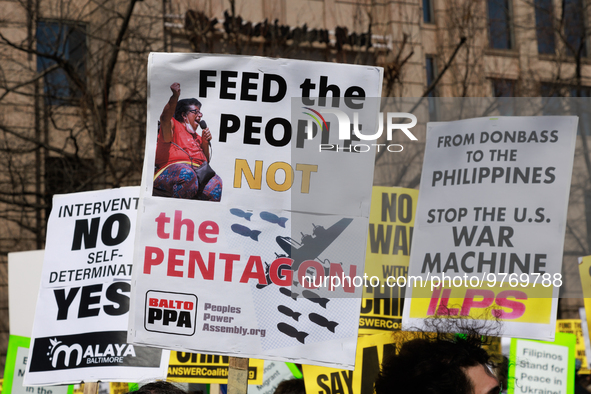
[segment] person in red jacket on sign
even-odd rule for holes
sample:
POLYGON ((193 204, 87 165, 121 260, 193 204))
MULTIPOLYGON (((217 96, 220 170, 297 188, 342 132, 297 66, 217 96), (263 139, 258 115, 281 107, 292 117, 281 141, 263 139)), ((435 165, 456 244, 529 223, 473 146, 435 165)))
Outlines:
POLYGON ((220 201, 222 192, 222 179, 209 167, 210 155, 210 142, 212 138, 210 130, 202 119, 201 104, 197 99, 193 98, 179 100, 181 88, 179 83, 173 83, 170 87, 172 94, 161 115, 156 149, 155 172, 153 191, 153 195, 157 196, 214 201, 220 201), (203 130, 201 135, 197 134, 198 126, 203 130))

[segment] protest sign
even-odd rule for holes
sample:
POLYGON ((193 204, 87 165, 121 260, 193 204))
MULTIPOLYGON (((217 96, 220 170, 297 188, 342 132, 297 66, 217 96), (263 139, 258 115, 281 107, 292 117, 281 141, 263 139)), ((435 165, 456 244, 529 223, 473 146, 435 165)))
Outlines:
POLYGON ((113 381, 126 382, 165 377, 168 353, 158 349, 144 348, 127 343, 126 336, 128 317, 133 245, 139 188, 135 187, 54 196, 52 211, 49 218, 43 267, 32 335, 31 348, 24 381, 25 385, 60 384, 84 381, 113 381))
POLYGON ((468 316, 478 319, 500 319, 504 335, 551 340, 554 336, 558 292, 562 282, 561 269, 565 226, 577 125, 577 117, 544 116, 540 117, 507 117, 470 119, 452 122, 429 123, 409 271, 409 285, 404 311, 403 326, 421 326, 424 318, 435 315, 468 316))
POLYGON ((374 383, 380 370, 380 366, 384 358, 396 350, 393 342, 392 333, 382 333, 380 334, 363 336, 358 339, 355 368, 353 371, 343 370, 332 368, 303 365, 303 372, 307 393, 332 394, 330 393, 356 394, 370 394, 374 393, 374 383))
POLYGON ((576 338, 573 334, 561 333, 556 333, 556 339, 552 342, 526 340, 513 338, 511 342, 511 351, 509 361, 508 394, 533 392, 570 394, 574 393, 575 344, 576 338))
POLYGON ((277 386, 282 381, 294 378, 294 371, 297 375, 297 378, 301 379, 302 375, 298 368, 294 364, 275 361, 267 361, 264 362, 264 368, 262 377, 263 381, 257 385, 249 383, 248 388, 248 394, 273 394, 277 386))
POLYGON ((35 387, 23 385, 23 380, 28 362, 30 338, 13 335, 10 335, 8 345, 4 375, 4 379, 2 387, 2 392, 6 394, 23 394, 27 393, 48 394, 73 394, 73 385, 55 386, 39 386, 35 387))
POLYGON ((579 309, 579 313, 581 324, 581 328, 584 341, 585 353, 587 363, 583 364, 582 368, 584 368, 589 372, 591 369, 590 361, 591 357, 591 339, 590 341, 588 326, 585 309, 584 307, 579 309))
MULTIPOLYGON (((583 328, 583 333, 585 337, 587 351, 587 355, 591 355, 591 345, 588 345, 589 337, 588 327, 591 327, 589 320, 589 315, 587 311, 591 310, 591 256, 587 256, 583 257, 579 257, 579 270, 583 294, 584 308, 580 308, 580 314, 583 326, 588 328, 583 328)), ((587 358, 588 363, 583 365, 589 369, 591 366, 589 363, 589 358, 587 358)))
MULTIPOLYGON (((313 133, 317 128, 306 114, 314 106, 332 105, 334 100, 313 99, 314 95, 376 97, 380 96, 382 71, 378 68, 277 59, 231 56, 208 56, 196 54, 151 54, 149 62, 149 94, 146 149, 135 254, 129 336, 130 342, 182 351, 351 367, 353 363, 362 285, 323 280, 357 276, 362 279, 375 151, 359 153, 341 150, 323 151, 319 148, 327 133, 313 133), (160 167, 162 150, 170 157, 179 152, 162 136, 158 143, 159 118, 169 113, 167 109, 178 92, 180 99, 196 98, 200 101, 181 120, 207 119, 207 128, 200 132, 205 136, 212 132, 211 146, 201 143, 201 150, 210 152, 209 164, 215 171, 213 191, 197 192, 197 199, 184 198, 173 172, 185 165, 177 161, 160 167), (303 97, 307 104, 294 104, 291 97, 303 97), (302 276, 310 279, 302 285, 302 276)), ((378 106, 372 110, 360 111, 358 115, 365 131, 376 125, 378 106)), ((176 135, 192 135, 187 142, 204 140, 189 131, 193 126, 170 120, 176 135)), ((336 98, 343 107, 365 105, 336 98)), ((338 122, 332 119, 333 133, 338 122)), ((327 114, 323 128, 331 119, 327 114)))
POLYGON ((23 337, 31 337, 34 319, 38 293, 42 270, 44 255, 44 250, 39 250, 35 251, 15 252, 8 254, 9 316, 10 334, 23 337))
MULTIPOLYGON (((124 394, 128 392, 135 391, 139 389, 138 383, 111 382, 98 382, 98 390, 97 394, 124 394)), ((75 387, 72 394, 84 394, 85 388, 85 383, 74 385, 75 387)), ((86 388, 86 389, 88 393, 88 388, 86 388)))
POLYGON ((372 279, 376 276, 379 280, 370 280, 364 291, 360 315, 359 334, 375 334, 381 331, 391 331, 400 329, 403 302, 413 231, 418 191, 414 189, 375 186, 372 190, 372 200, 369 221, 368 241, 366 255, 365 274, 372 279))
MULTIPOLYGON (((227 384, 229 364, 229 356, 209 355, 203 354, 179 352, 173 351, 170 356, 167 379, 176 382, 204 383, 227 384)), ((263 379, 263 367, 264 361, 257 359, 249 359, 248 376, 248 380, 249 384, 261 384, 263 379)))
MULTIPOLYGON (((110 382, 109 385, 109 390, 110 394, 125 394, 132 390, 134 387, 131 386, 136 386, 138 385, 121 382, 110 382)), ((137 391, 137 386, 136 389, 137 391)))
POLYGON ((583 298, 586 318, 586 323, 588 327, 591 327, 589 320, 590 314, 586 311, 591 311, 591 256, 586 256, 584 257, 579 257, 579 271, 580 275, 583 294, 583 298))
POLYGON ((588 374, 590 373, 587 360, 585 348, 585 340, 583 334, 581 320, 579 319, 558 319, 556 328, 557 332, 566 333, 572 334, 576 336, 575 357, 581 362, 581 366, 577 373, 581 374, 588 374))
POLYGON ((41 386, 35 387, 28 387, 22 386, 28 360, 29 349, 37 299, 43 263, 44 251, 37 251, 16 252, 8 254, 8 265, 9 315, 10 334, 8 344, 2 389, 5 394, 22 394, 26 393, 53 394, 71 394, 74 386, 48 387, 41 386))

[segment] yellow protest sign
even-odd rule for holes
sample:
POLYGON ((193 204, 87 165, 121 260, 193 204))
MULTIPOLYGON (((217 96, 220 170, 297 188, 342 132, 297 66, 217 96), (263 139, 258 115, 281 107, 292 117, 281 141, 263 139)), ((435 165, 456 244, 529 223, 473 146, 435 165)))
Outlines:
POLYGON ((575 357, 581 361, 581 367, 578 374, 588 374, 591 372, 587 366, 587 360, 585 352, 585 346, 580 319, 558 319, 557 322, 556 332, 576 334, 575 357))
MULTIPOLYGON (((587 327, 591 327, 589 319, 591 318, 591 256, 587 256, 579 258, 579 270, 581 281, 584 300, 584 305, 586 313, 587 321, 587 327)), ((588 366, 584 362, 583 366, 588 366)))
MULTIPOLYGON (((332 368, 307 365, 302 365, 306 392, 317 394, 374 394, 373 385, 378 374, 382 363, 386 357, 395 352, 398 345, 425 335, 424 333, 406 332, 399 332, 395 334, 389 332, 358 337, 355 368, 353 371, 332 368)), ((500 362, 502 358, 500 338, 488 337, 483 347, 491 356, 495 362, 500 362)))
POLYGON ((412 189, 392 187, 373 187, 366 255, 365 273, 368 279, 365 284, 361 310, 359 334, 374 334, 384 331, 399 330, 402 317, 402 311, 404 292, 404 279, 407 275, 418 194, 418 190, 412 189))
POLYGON ((393 341, 392 333, 388 332, 374 335, 359 337, 357 347, 355 368, 353 371, 307 365, 303 365, 303 369, 306 391, 308 393, 329 394, 333 393, 348 394, 373 394, 373 385, 384 357, 396 350, 393 341))
MULTIPOLYGON (((586 311, 591 311, 591 256, 587 256, 579 258, 579 270, 581 281, 585 306, 586 311)), ((586 314, 589 315, 589 312, 586 314)))
POLYGON ((501 363, 503 359, 501 339, 500 337, 486 337, 486 342, 482 346, 487 352, 490 356, 492 361, 496 363, 501 363))
MULTIPOLYGON (((170 357, 167 380, 178 382, 226 384, 228 378, 229 356, 210 355, 172 351, 170 357)), ((248 370, 248 384, 258 385, 262 384, 263 378, 264 360, 250 358, 248 370)))
POLYGON ((129 383, 117 382, 110 382, 109 385, 110 390, 110 394, 124 394, 130 391, 129 383))
MULTIPOLYGON (((99 392, 106 392, 106 388, 108 384, 108 390, 109 394, 123 394, 132 391, 137 391, 138 387, 137 383, 115 382, 99 382, 99 392)), ((84 383, 81 383, 78 388, 74 388, 72 385, 72 394, 84 394, 84 383)))

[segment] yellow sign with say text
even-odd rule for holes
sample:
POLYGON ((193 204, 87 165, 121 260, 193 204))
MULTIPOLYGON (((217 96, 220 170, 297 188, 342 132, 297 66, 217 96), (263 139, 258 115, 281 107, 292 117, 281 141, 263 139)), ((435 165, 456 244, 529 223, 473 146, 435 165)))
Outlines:
POLYGON ((379 371, 380 366, 384 358, 395 351, 394 339, 391 332, 359 337, 357 346, 355 367, 354 371, 307 365, 303 365, 303 372, 305 383, 306 393, 331 394, 331 393, 350 394, 373 394, 374 390, 373 385, 379 371))

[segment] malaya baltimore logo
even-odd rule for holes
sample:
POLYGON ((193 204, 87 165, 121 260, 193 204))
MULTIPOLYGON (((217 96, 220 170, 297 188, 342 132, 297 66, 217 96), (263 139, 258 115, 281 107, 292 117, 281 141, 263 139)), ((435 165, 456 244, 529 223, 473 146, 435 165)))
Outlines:
POLYGON ((50 339, 50 345, 47 354, 53 368, 60 366, 70 367, 71 362, 76 363, 71 367, 78 367, 83 363, 89 365, 104 365, 119 364, 123 362, 124 357, 129 356, 136 357, 134 346, 124 343, 120 344, 116 343, 88 345, 85 349, 78 343, 67 345, 56 338, 50 339), (74 360, 71 356, 75 356, 74 360))
POLYGON ((162 351, 158 349, 132 345, 127 343, 127 331, 99 331, 97 332, 86 332, 77 334, 35 338, 32 344, 32 353, 29 366, 30 372, 41 372, 59 370, 72 370, 81 368, 102 367, 136 366, 141 367, 159 367, 162 351))
MULTIPOLYGON (((313 124, 315 120, 319 130, 329 130, 329 125, 323 115, 331 114, 337 117, 338 135, 339 140, 352 141, 351 129, 357 141, 377 141, 381 137, 384 130, 384 126, 383 113, 379 112, 377 122, 377 131, 373 134, 362 134, 359 122, 359 114, 357 111, 353 112, 353 122, 351 122, 349 116, 344 112, 335 108, 320 108, 314 109, 310 107, 302 107, 311 112, 304 112, 302 113, 309 116, 307 127, 307 139, 313 139, 314 135, 313 124)), ((392 141, 394 130, 400 130, 412 141, 418 140, 409 129, 413 127, 417 124, 417 117, 411 113, 393 112, 386 113, 386 131, 387 141, 392 141), (394 119, 410 119, 410 123, 394 123, 394 119)), ((332 151, 366 152, 370 150, 370 146, 375 147, 379 153, 381 148, 391 152, 401 152, 403 148, 402 144, 377 144, 379 143, 366 144, 362 143, 353 145, 349 144, 342 146, 322 142, 319 147, 319 151, 327 150, 332 151)))
POLYGON ((80 365, 82 361, 83 350, 81 344, 76 344, 68 346, 59 341, 55 338, 56 339, 50 339, 50 345, 49 347, 50 351, 46 354, 48 355, 53 367, 56 368, 60 354, 64 353, 64 366, 69 367, 72 352, 75 351, 76 353, 76 366, 80 365))

